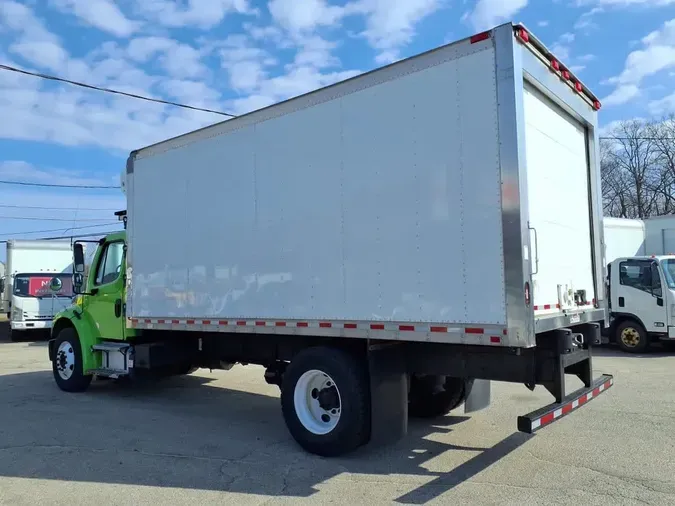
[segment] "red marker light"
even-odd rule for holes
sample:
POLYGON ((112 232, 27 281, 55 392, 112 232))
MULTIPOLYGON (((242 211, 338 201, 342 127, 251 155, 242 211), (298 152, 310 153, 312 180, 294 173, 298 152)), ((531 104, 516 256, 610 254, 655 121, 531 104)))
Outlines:
POLYGON ((583 87, 581 83, 579 82, 575 82, 575 89, 577 92, 581 92, 583 91, 583 87))
POLYGON ((486 40, 490 38, 491 31, 487 31, 477 34, 476 34, 470 37, 470 43, 472 44, 486 40))
POLYGON ((570 72, 567 70, 563 70, 562 72, 562 76, 565 80, 569 80, 570 78, 570 72))
POLYGON ((523 28, 519 28, 516 34, 518 39, 522 42, 524 43, 528 43, 530 38, 529 33, 523 28))
POLYGON ((596 100, 595 100, 593 104, 593 108, 597 111, 601 108, 601 104, 600 101, 596 100))
POLYGON ((560 64, 557 60, 553 59, 552 59, 550 63, 553 70, 558 71, 560 70, 560 64))

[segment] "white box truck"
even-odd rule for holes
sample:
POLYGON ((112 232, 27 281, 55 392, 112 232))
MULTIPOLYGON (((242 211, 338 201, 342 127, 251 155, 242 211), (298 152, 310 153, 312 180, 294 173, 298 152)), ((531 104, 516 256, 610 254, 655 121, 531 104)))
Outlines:
MULTIPOLYGON (((226 368, 237 362, 264 365, 266 381, 280 386, 282 411, 291 434, 305 450, 323 455, 339 455, 372 440, 385 441, 405 434, 408 415, 439 416, 464 403, 466 413, 488 406, 490 379, 546 387, 555 398, 550 405, 519 418, 518 429, 529 433, 559 419, 612 386, 612 375, 592 376, 592 348, 605 321, 600 193, 597 148, 597 98, 523 26, 506 25, 293 99, 131 153, 126 169, 127 231, 101 240, 85 287, 77 275, 78 304, 57 317, 49 347, 56 383, 67 392, 87 389, 93 375, 114 377, 150 374, 154 371, 189 372, 193 367, 226 368), (572 394, 565 391, 565 374, 576 375, 584 384, 572 394)), ((84 270, 81 244, 75 243, 75 272, 84 270)))
POLYGON ((72 269, 73 261, 71 241, 31 240, 8 240, 6 244, 6 272, 2 284, 3 305, 10 323, 10 335, 13 341, 36 331, 47 331, 51 328, 52 320, 56 314, 71 304, 73 295, 72 286, 72 269))
POLYGON ((663 216, 643 220, 605 217, 603 221, 607 266, 607 286, 610 315, 610 324, 606 331, 606 341, 613 342, 626 352, 639 353, 646 352, 651 344, 658 341, 675 343, 675 245, 675 216, 663 216))

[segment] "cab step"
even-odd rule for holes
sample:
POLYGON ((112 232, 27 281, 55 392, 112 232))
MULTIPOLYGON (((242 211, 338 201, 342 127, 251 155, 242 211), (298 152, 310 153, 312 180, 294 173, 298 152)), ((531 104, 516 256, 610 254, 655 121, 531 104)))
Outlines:
POLYGON ((127 376, 129 374, 128 371, 122 370, 113 369, 105 368, 100 368, 96 369, 88 370, 88 373, 98 376, 111 378, 116 379, 123 376, 127 376))
POLYGON ((93 345, 91 349, 94 351, 98 351, 111 352, 118 351, 124 353, 130 348, 130 344, 125 342, 101 342, 101 343, 93 345))

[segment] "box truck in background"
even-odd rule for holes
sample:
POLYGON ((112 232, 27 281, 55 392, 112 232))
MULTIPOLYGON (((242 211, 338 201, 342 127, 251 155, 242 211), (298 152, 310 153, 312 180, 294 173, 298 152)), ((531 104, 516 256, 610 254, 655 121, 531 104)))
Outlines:
POLYGON ((607 340, 617 344, 622 350, 632 353, 643 353, 656 341, 675 342, 675 241, 675 215, 643 219, 603 218, 607 270, 607 287, 610 315, 610 324, 605 333, 607 340))
POLYGON ((71 304, 73 295, 72 286, 72 246, 70 241, 32 240, 9 240, 6 244, 6 271, 2 288, 3 305, 10 323, 10 333, 12 340, 20 338, 30 332, 50 329, 54 316, 71 304))
POLYGON ((592 349, 605 322, 600 188, 597 149, 597 99, 555 56, 522 26, 508 24, 294 99, 133 152, 128 161, 124 186, 127 199, 126 232, 111 234, 99 243, 86 285, 82 286, 83 244, 74 244, 77 303, 56 317, 49 347, 55 381, 64 391, 85 391, 94 375, 109 377, 184 374, 196 367, 229 369, 235 362, 264 365, 266 381, 280 386, 283 417, 292 436, 305 450, 327 456, 346 453, 371 440, 386 441, 405 435, 408 416, 439 416, 463 404, 467 413, 488 406, 491 380, 543 386, 554 396, 552 404, 517 419, 520 431, 536 431, 587 403, 613 384, 611 375, 592 376, 592 349), (566 391, 565 374, 577 375, 582 385, 573 393, 566 391))

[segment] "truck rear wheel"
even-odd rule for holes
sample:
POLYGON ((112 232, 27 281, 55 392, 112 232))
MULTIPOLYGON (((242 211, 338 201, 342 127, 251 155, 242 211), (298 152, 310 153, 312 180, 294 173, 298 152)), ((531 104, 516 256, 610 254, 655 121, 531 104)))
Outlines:
POLYGON ((409 401, 408 408, 409 416, 419 418, 433 418, 443 416, 459 406, 465 399, 464 379, 445 376, 429 375, 412 375, 410 382, 409 401))
POLYGON ((624 320, 616 326, 615 337, 615 341, 622 350, 629 353, 641 353, 646 351, 649 346, 649 337, 643 326, 639 323, 633 320, 624 320))
POLYGON ((59 333, 54 343, 54 352, 52 365, 54 378, 59 388, 67 392, 81 392, 86 390, 89 386, 92 380, 92 375, 83 375, 83 368, 81 346, 79 338, 76 332, 73 328, 64 328, 59 333))
POLYGON ((354 450, 368 441, 370 434, 370 412, 369 383, 365 368, 354 358, 341 350, 323 347, 318 347, 305 350, 292 360, 284 374, 281 389, 281 402, 283 415, 289 431, 298 444, 308 452, 326 457, 337 456, 354 450))

